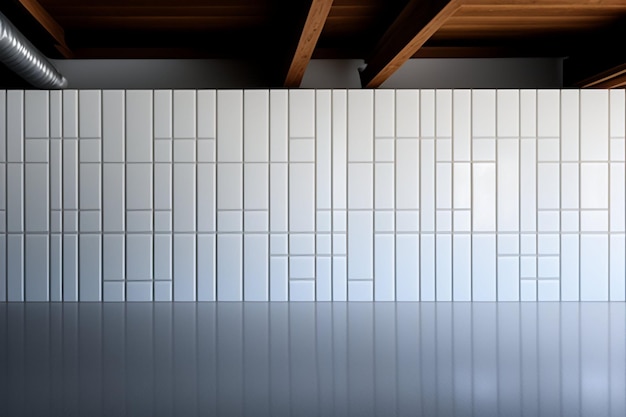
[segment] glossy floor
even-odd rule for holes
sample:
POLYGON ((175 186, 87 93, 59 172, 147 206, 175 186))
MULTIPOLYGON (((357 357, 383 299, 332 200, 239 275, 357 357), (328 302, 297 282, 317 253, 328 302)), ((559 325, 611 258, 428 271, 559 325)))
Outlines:
POLYGON ((80 304, 0 303, 0 416, 14 416, 373 416, 626 416, 626 311, 624 303, 172 303, 84 303, 80 304))

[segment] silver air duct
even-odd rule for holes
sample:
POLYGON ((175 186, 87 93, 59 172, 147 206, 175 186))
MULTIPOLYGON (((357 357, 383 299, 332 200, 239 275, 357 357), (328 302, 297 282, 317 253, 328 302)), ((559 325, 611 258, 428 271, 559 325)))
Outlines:
POLYGON ((31 84, 35 87, 45 89, 60 89, 67 87, 67 81, 56 69, 41 52, 40 53, 9 20, 0 12, 0 59, 5 65, 31 84))

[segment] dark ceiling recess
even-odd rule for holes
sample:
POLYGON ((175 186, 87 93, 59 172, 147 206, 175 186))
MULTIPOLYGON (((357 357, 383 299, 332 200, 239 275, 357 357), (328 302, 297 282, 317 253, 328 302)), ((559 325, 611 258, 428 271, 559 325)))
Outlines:
POLYGON ((0 9, 48 58, 63 59, 187 58, 248 59, 261 64, 276 87, 298 87, 309 59, 363 59, 367 65, 361 75, 363 87, 377 88, 410 58, 456 58, 553 57, 564 58, 564 87, 622 88, 625 84, 626 57, 615 48, 624 38, 617 29, 626 23, 626 0, 273 0, 1 0, 0 9))

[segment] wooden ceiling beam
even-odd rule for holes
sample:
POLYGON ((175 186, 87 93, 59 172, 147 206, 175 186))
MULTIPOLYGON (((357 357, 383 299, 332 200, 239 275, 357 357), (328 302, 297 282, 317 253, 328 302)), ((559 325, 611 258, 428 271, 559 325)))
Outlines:
POLYGON ((18 0, 23 7, 48 34, 53 38, 56 43, 55 48, 66 58, 72 58, 72 53, 65 40, 65 35, 63 27, 55 20, 37 0, 18 0))
POLYGON ((331 8, 333 0, 312 0, 303 26, 298 34, 298 41, 294 52, 290 55, 290 59, 287 71, 284 79, 283 86, 289 88, 296 88, 300 86, 305 71, 308 65, 331 8))
POLYGON ((371 57, 366 60, 366 68, 360 73, 362 86, 366 88, 377 88, 418 51, 427 40, 453 15, 460 9, 463 0, 411 0, 388 29, 377 44, 371 57))

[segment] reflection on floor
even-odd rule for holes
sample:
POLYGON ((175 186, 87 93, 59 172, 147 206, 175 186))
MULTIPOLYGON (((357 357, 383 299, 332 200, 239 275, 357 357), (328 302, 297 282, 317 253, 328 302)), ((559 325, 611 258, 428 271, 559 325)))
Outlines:
POLYGON ((80 304, 0 303, 0 415, 7 416, 343 416, 626 416, 626 314, 625 303, 168 303, 84 303, 80 304))

